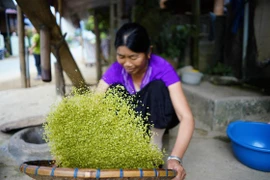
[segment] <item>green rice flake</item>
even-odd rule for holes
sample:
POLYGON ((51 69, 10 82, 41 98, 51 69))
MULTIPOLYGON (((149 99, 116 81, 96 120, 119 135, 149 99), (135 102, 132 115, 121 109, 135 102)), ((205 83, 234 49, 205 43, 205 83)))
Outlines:
POLYGON ((108 169, 123 168, 127 169, 140 168, 157 168, 158 165, 163 164, 164 153, 159 150, 157 146, 150 143, 151 132, 147 132, 150 126, 144 123, 145 119, 134 111, 134 105, 131 104, 132 99, 127 97, 123 98, 124 94, 115 89, 111 89, 104 93, 95 93, 91 91, 81 94, 78 90, 74 90, 71 96, 66 97, 60 102, 54 106, 48 115, 44 124, 44 137, 50 148, 51 153, 56 160, 57 164, 62 167, 81 168, 93 168, 108 169))

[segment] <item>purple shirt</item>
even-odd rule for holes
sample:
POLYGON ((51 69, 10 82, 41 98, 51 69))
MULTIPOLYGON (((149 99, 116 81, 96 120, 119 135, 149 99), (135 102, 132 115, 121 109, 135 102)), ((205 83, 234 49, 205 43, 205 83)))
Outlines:
MULTIPOLYGON (((149 64, 146 72, 143 78, 140 88, 141 89, 146 86, 149 82, 156 80, 162 80, 168 88, 169 84, 170 85, 180 81, 179 76, 171 65, 171 64, 166 61, 166 60, 159 56, 152 54, 150 59, 149 60, 149 64)), ((126 72, 122 65, 121 66, 118 62, 114 62, 105 73, 102 78, 107 84, 111 85, 115 83, 119 83, 125 86, 125 87, 129 92, 131 94, 135 94, 136 92, 132 79, 131 75, 126 72)))

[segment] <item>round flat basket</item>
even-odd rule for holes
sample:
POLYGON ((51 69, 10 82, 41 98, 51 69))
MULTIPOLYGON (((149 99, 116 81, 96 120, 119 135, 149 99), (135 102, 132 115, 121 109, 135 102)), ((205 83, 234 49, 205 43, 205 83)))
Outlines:
POLYGON ((74 179, 78 180, 107 179, 111 180, 118 179, 142 179, 147 180, 154 179, 167 180, 172 179, 176 176, 176 172, 172 170, 164 169, 89 169, 83 168, 85 169, 73 168, 61 168, 55 166, 55 161, 31 161, 23 163, 20 167, 20 171, 26 174, 32 178, 38 180, 61 180, 74 179))

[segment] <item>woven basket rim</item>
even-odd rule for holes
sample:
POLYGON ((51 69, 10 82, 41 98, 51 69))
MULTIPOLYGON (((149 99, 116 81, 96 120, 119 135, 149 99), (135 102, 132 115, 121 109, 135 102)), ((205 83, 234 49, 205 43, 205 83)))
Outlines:
POLYGON ((54 166, 55 162, 54 160, 41 160, 39 161, 31 161, 25 162, 21 164, 19 170, 24 173, 30 176, 46 176, 51 177, 68 178, 95 179, 99 179, 106 178, 104 179, 113 178, 138 178, 157 177, 161 177, 173 179, 176 175, 176 171, 169 169, 104 169, 82 168, 66 168, 58 167, 54 166))

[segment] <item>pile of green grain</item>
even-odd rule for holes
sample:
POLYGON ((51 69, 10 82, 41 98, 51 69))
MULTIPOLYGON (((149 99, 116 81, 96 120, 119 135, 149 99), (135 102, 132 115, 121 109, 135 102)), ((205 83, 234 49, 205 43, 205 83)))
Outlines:
POLYGON ((163 163, 163 153, 155 146, 151 144, 149 134, 147 134, 147 126, 143 122, 143 118, 137 115, 130 104, 122 98, 122 94, 115 90, 110 90, 105 94, 96 94, 91 92, 87 92, 83 94, 74 91, 73 95, 65 98, 52 109, 48 116, 44 125, 45 134, 45 138, 50 148, 52 154, 56 159, 57 164, 62 167, 81 168, 98 168, 102 169, 127 168, 154 168, 163 163))

